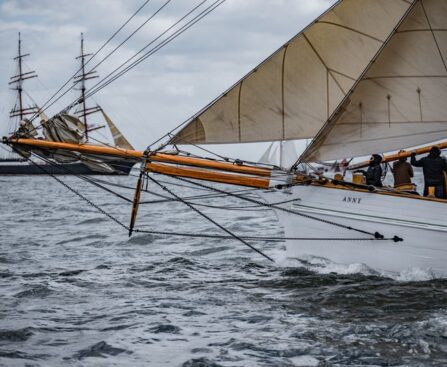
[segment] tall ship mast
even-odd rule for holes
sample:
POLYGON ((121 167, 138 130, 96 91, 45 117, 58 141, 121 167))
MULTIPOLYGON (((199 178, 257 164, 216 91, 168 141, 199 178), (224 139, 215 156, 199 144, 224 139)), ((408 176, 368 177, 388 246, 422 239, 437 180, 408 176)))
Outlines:
POLYGON ((81 65, 80 70, 78 74, 74 79, 73 83, 78 87, 80 91, 79 104, 80 108, 76 111, 76 115, 81 119, 84 125, 85 135, 86 140, 89 141, 89 132, 102 128, 105 126, 90 126, 88 122, 88 116, 101 111, 101 107, 97 106, 93 107, 88 107, 85 95, 86 91, 86 81, 89 80, 98 78, 97 72, 93 70, 86 72, 86 57, 93 55, 90 53, 85 53, 84 48, 84 36, 81 32, 81 42, 80 55, 76 59, 80 60, 81 65))
MULTIPOLYGON (((60 174, 69 175, 128 175, 135 162, 131 160, 115 159, 104 160, 87 158, 82 156, 66 157, 59 157, 52 160, 36 156, 23 157, 12 151, 9 157, 0 159, 0 175, 60 174)), ((31 54, 22 52, 22 43, 21 36, 19 32, 17 56, 13 59, 17 62, 17 70, 16 75, 12 76, 9 83, 11 89, 16 91, 16 101, 10 112, 9 116, 12 122, 9 133, 14 132, 14 135, 21 134, 25 131, 34 137, 38 137, 39 128, 43 127, 43 135, 44 139, 56 140, 61 136, 67 136, 64 127, 67 122, 63 116, 55 120, 53 119, 47 120, 42 111, 23 88, 24 81, 37 77, 36 71, 24 71, 23 59, 31 54), (42 121, 40 126, 34 126, 30 120, 38 114, 41 114, 42 121), (31 100, 32 104, 25 102, 25 96, 31 100)), ((94 70, 86 71, 87 57, 92 55, 84 52, 84 37, 81 32, 81 54, 75 58, 80 60, 81 65, 79 71, 73 80, 74 88, 80 90, 78 109, 74 112, 75 116, 70 116, 68 125, 79 124, 83 128, 78 130, 83 142, 88 142, 91 138, 90 133, 105 127, 106 125, 89 124, 88 116, 97 112, 101 112, 112 136, 115 146, 127 149, 132 147, 106 113, 100 106, 89 107, 86 100, 87 81, 99 77, 94 70)), ((92 139, 97 143, 98 139, 92 139)))
POLYGON ((20 121, 21 121, 27 116, 35 114, 38 110, 37 106, 25 107, 24 102, 24 97, 23 95, 24 91, 23 87, 24 81, 30 79, 38 77, 35 71, 24 72, 23 67, 23 59, 31 54, 27 53, 22 55, 21 36, 20 31, 18 34, 18 54, 14 59, 17 63, 17 74, 11 77, 8 84, 12 86, 11 88, 17 92, 17 101, 15 105, 10 112, 9 117, 12 119, 19 117, 20 121))
MULTIPOLYGON (((144 151, 80 143, 46 141, 32 138, 4 138, 4 144, 30 151, 44 151, 48 154, 81 154, 95 158, 126 157, 140 160, 141 168, 135 188, 128 226, 98 208, 131 234, 135 232, 160 235, 160 231, 148 222, 136 221, 140 204, 149 203, 144 198, 154 193, 150 187, 163 190, 169 200, 178 201, 215 226, 217 238, 232 239, 272 261, 251 238, 223 226, 201 210, 200 204, 176 190, 179 185, 208 190, 220 196, 237 199, 256 207, 273 209, 283 230, 287 257, 307 261, 324 258, 340 264, 363 264, 378 271, 393 272, 421 269, 436 277, 447 277, 447 187, 444 183, 447 163, 441 156, 441 149, 447 149, 447 57, 447 8, 445 0, 340 0, 232 86, 189 119, 154 142, 144 151), (255 163, 214 153, 217 159, 199 155, 185 149, 202 145, 292 141, 311 138, 310 143, 290 168, 255 163), (411 182, 389 186, 381 181, 382 169, 379 164, 408 158, 413 166, 429 168, 423 193, 411 182), (369 162, 347 166, 346 170, 353 170, 351 178, 340 173, 333 176, 320 173, 311 165, 320 162, 328 164, 339 159, 360 159, 372 154, 369 162), (237 192, 222 185, 233 185, 255 189, 262 201, 237 192), (308 165, 310 170, 304 173, 297 171, 298 164, 308 165), (417 160, 415 156, 428 153, 427 157, 417 160), (368 172, 356 171, 368 165, 368 172)), ((191 231, 187 233, 170 232, 163 235, 197 237, 204 235, 191 231)), ((212 209, 231 209, 216 202, 212 209)))

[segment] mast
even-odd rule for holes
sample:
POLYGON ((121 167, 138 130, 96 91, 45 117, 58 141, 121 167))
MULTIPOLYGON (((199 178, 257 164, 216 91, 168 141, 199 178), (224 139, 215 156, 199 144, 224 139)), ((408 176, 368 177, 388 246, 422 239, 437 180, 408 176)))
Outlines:
POLYGON ((86 102, 85 96, 86 88, 86 81, 92 79, 97 78, 96 71, 92 69, 91 71, 86 72, 85 68, 86 64, 85 58, 93 54, 84 54, 84 40, 83 33, 81 33, 81 51, 80 56, 76 57, 76 59, 80 59, 81 65, 80 74, 74 78, 74 84, 80 83, 80 87, 81 95, 79 101, 77 102, 81 104, 81 108, 78 112, 80 118, 82 118, 84 124, 86 141, 88 139, 88 135, 89 129, 87 116, 100 110, 99 106, 88 108, 86 102))
POLYGON ((10 112, 10 118, 19 117, 22 121, 25 116, 33 114, 37 111, 35 106, 27 108, 24 108, 23 97, 23 83, 25 80, 37 77, 36 71, 24 72, 23 69, 23 58, 28 56, 31 54, 22 54, 21 41, 21 35, 19 31, 18 36, 18 55, 14 59, 17 63, 18 69, 18 73, 10 78, 10 82, 7 84, 12 85, 12 89, 17 91, 18 106, 16 105, 10 112))

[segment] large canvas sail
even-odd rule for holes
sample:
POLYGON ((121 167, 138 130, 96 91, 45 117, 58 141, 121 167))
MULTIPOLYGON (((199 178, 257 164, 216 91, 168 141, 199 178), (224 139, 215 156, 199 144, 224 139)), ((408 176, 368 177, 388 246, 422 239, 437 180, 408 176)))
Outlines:
POLYGON ((116 126, 107 114, 101 109, 101 111, 106 122, 111 132, 115 145, 116 146, 123 149, 134 149, 127 139, 123 136, 121 132, 116 126))
POLYGON ((198 114, 171 140, 172 143, 183 144, 235 143, 300 139, 314 137, 360 77, 371 60, 382 47, 396 27, 412 6, 413 1, 405 0, 341 0, 313 23, 278 50, 270 57, 198 114))
POLYGON ((302 161, 330 160, 365 155, 375 152, 380 153, 414 146, 441 140, 447 136, 447 0, 419 0, 414 7, 355 88, 339 115, 327 124, 301 158, 302 161))

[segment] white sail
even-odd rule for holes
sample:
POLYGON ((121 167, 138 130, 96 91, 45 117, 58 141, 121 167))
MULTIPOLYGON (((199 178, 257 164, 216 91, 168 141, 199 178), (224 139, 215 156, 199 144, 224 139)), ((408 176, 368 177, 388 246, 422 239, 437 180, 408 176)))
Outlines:
POLYGON ((376 152, 380 153, 424 144, 443 139, 447 134, 447 0, 419 0, 365 75, 358 84, 338 117, 327 123, 313 143, 301 157, 302 161, 330 160, 356 156, 361 156, 376 152))
POLYGON ((124 149, 134 149, 133 147, 123 135, 106 113, 101 109, 101 111, 106 122, 111 132, 112 136, 114 140, 115 146, 124 149))
POLYGON ((274 164, 276 163, 272 163, 272 155, 276 154, 275 153, 274 148, 273 150, 274 146, 275 143, 272 142, 264 153, 258 161, 258 163, 267 164, 267 165, 274 164))
POLYGON ((314 137, 335 110, 370 62, 392 33, 394 29, 412 6, 413 1, 403 0, 341 0, 302 32, 296 36, 212 103, 196 115, 170 142, 177 144, 195 144, 253 142, 301 139, 314 137))

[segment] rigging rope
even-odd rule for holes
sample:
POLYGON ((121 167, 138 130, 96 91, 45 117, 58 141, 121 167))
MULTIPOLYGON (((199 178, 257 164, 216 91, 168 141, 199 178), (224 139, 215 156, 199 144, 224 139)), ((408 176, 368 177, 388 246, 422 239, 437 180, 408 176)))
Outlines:
POLYGON ((341 224, 328 220, 316 217, 289 209, 277 206, 273 204, 266 203, 259 200, 249 198, 228 192, 209 186, 183 178, 175 176, 170 177, 174 177, 178 180, 196 185, 200 187, 204 187, 208 188, 217 192, 224 193, 230 196, 236 197, 241 199, 247 201, 266 207, 282 211, 309 219, 332 225, 338 227, 354 231, 372 236, 376 239, 383 239, 383 235, 378 232, 373 233, 341 224))
MULTIPOLYGON (((158 14, 163 8, 169 4, 173 0, 168 0, 153 14, 141 25, 133 32, 122 42, 117 46, 98 63, 89 70, 86 74, 90 73, 105 61, 119 48, 128 40, 135 34, 146 24, 158 14)), ((50 107, 64 96, 76 86, 74 84, 54 101, 50 105, 46 107, 46 109, 50 107)), ((69 110, 75 105, 79 103, 80 99, 78 98, 67 107, 63 110, 69 110)), ((85 95, 85 99, 91 96, 85 95)), ((96 84, 97 85, 103 81, 101 81, 96 84)), ((102 79, 103 80, 106 78, 102 79)))
POLYGON ((225 232, 233 238, 237 240, 243 244, 272 262, 275 261, 270 257, 247 242, 243 239, 226 228, 218 223, 207 215, 199 210, 192 204, 184 200, 167 187, 160 183, 152 177, 147 174, 147 178, 165 191, 166 191, 171 195, 180 201, 194 211, 225 232))
MULTIPOLYGON (((40 165, 35 162, 27 157, 24 157, 32 164, 38 167, 42 171, 54 179, 63 186, 70 191, 101 213, 128 231, 129 230, 128 226, 123 223, 106 211, 79 192, 60 179, 55 175, 51 173, 42 165, 40 165)), ((23 155, 18 151, 13 148, 19 155, 23 155)))
MULTIPOLYGON (((152 0, 146 0, 127 20, 123 25, 119 27, 105 43, 85 62, 84 66, 85 66, 109 43, 139 12, 152 0)), ((38 116, 39 112, 43 112, 57 102, 61 97, 60 97, 50 105, 46 106, 53 98, 57 96, 57 94, 82 70, 82 66, 56 91, 41 107, 38 112, 32 116, 30 120, 32 121, 38 116)), ((74 87, 72 86, 69 90, 70 90, 74 87)), ((65 95, 66 93, 62 94, 65 95)))
MULTIPOLYGON (((204 10, 189 21, 179 29, 156 46, 147 52, 116 75, 111 78, 110 77, 130 61, 171 29, 192 13, 205 2, 209 0, 205 0, 197 6, 164 32, 147 45, 133 56, 126 61, 87 91, 85 98, 86 99, 91 97, 99 91, 107 86, 111 83, 116 80, 146 59, 157 52, 187 30, 214 10, 219 6, 223 4, 226 0, 218 0, 204 10), (106 79, 110 78, 110 80, 106 79)), ((69 110, 79 102, 78 98, 61 112, 69 110)), ((48 106, 44 110, 50 107, 55 103, 64 95, 69 91, 66 91, 63 95, 59 97, 48 106)), ((36 130, 40 128, 42 124, 40 124, 33 129, 36 130)), ((35 114, 32 118, 32 120, 36 118, 38 114, 35 114)))
POLYGON ((226 0, 217 0, 212 4, 185 24, 164 40, 141 56, 136 60, 112 77, 112 75, 120 69, 136 56, 142 52, 153 43, 164 35, 175 26, 179 24, 183 20, 192 13, 207 0, 205 0, 189 12, 165 31, 153 41, 147 45, 136 54, 121 65, 87 91, 86 98, 90 97, 113 82, 145 60, 157 52, 198 22, 199 21, 213 11, 219 6, 223 4, 226 0))
MULTIPOLYGON (((394 240, 396 243, 396 238, 391 239, 381 238, 316 238, 294 237, 276 237, 272 236, 268 237, 256 236, 241 236, 233 234, 196 209, 192 209, 204 216, 214 224, 218 226, 226 232, 230 234, 230 236, 215 234, 204 234, 181 232, 159 231, 138 229, 134 229, 134 232, 139 233, 157 235, 175 236, 199 238, 217 239, 230 240, 237 239, 245 244, 245 240, 272 242, 281 242, 289 240, 302 241, 378 241, 376 240, 385 241, 394 240)), ((116 223, 127 231, 129 231, 129 227, 97 205, 73 188, 48 171, 43 166, 36 163, 27 157, 23 157, 44 172, 95 209, 116 223)), ((268 256, 262 253, 249 244, 246 244, 251 248, 271 260, 268 256)), ((178 198, 189 207, 193 208, 191 204, 187 203, 183 198, 178 198)), ((100 185, 95 185, 101 189, 105 188, 100 185)), ((87 178, 80 175, 75 175, 80 178, 87 178)), ((51 163, 60 166, 58 163, 49 161, 51 163)), ((93 183, 92 180, 85 180, 89 183, 93 183)), ((37 157, 44 160, 42 157, 38 156, 37 157)), ((225 195, 229 195, 228 191, 225 195)))

